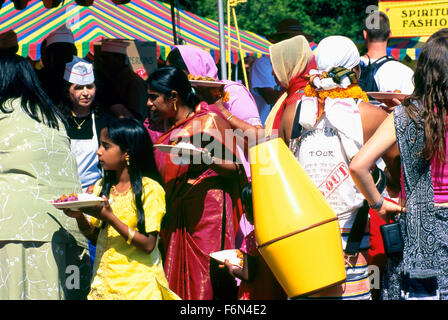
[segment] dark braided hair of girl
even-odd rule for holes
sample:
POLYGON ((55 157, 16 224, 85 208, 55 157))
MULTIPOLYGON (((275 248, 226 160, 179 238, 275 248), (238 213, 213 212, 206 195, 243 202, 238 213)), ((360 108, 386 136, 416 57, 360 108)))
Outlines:
MULTIPOLYGON (((123 118, 117 118, 110 121, 106 126, 108 136, 112 142, 118 145, 123 153, 127 152, 129 156, 129 164, 128 169, 130 177, 132 191, 134 192, 138 218, 137 225, 138 231, 143 234, 147 235, 145 228, 145 218, 142 200, 143 188, 142 181, 143 177, 148 177, 162 185, 162 180, 156 165, 153 150, 153 144, 148 132, 142 124, 137 119, 123 118)), ((112 186, 118 182, 114 172, 106 170, 104 174, 100 196, 105 195, 108 197, 112 186)))

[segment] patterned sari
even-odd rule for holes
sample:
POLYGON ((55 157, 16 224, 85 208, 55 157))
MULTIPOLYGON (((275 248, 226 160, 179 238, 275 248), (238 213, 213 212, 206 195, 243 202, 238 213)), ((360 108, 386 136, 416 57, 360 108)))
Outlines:
MULTIPOLYGON (((168 153, 164 153, 155 149, 156 162, 165 184, 167 211, 160 234, 165 273, 169 283, 170 289, 177 293, 182 299, 207 300, 213 299, 214 296, 210 274, 210 253, 224 249, 235 248, 235 233, 237 229, 241 211, 241 204, 239 200, 239 190, 244 182, 239 179, 229 179, 219 175, 204 164, 176 164, 168 153)), ((214 140, 229 153, 236 157, 236 142, 234 136, 225 131, 231 128, 229 124, 221 115, 216 107, 201 103, 196 109, 194 115, 178 124, 162 134, 149 128, 147 128, 155 144, 175 144, 180 138, 184 141, 189 138, 198 147, 197 137, 203 137, 199 140, 202 148, 214 140)), ((243 172, 237 164, 239 174, 243 172)), ((241 176, 245 178, 244 172, 241 176)))

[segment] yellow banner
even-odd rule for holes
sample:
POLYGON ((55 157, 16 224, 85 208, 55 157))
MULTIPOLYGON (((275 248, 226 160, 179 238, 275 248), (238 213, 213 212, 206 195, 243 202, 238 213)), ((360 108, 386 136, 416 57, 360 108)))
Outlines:
POLYGON ((448 1, 444 0, 433 0, 429 1, 379 1, 379 10, 385 13, 389 17, 392 37, 414 37, 429 36, 440 29, 448 27, 448 1))

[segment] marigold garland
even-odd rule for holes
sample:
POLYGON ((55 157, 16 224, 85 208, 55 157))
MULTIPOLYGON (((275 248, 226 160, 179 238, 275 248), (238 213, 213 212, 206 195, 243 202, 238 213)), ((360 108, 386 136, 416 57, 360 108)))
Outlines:
POLYGON ((304 92, 305 96, 312 97, 317 97, 322 100, 328 97, 335 99, 336 98, 354 98, 354 99, 358 98, 363 100, 369 102, 367 94, 363 91, 359 85, 353 84, 346 88, 347 89, 341 88, 337 88, 330 90, 321 90, 323 91, 315 90, 309 82, 305 87, 304 92))
POLYGON ((229 101, 229 93, 225 91, 224 90, 224 94, 222 98, 222 102, 224 103, 229 101))

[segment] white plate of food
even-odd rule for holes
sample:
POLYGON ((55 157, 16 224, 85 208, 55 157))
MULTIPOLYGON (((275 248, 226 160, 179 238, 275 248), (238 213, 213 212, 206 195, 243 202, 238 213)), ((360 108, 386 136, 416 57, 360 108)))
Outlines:
POLYGON ((368 95, 375 99, 380 100, 390 100, 395 98, 399 100, 402 100, 408 96, 410 95, 402 93, 394 92, 367 92, 367 96, 368 95))
POLYGON ((220 87, 226 85, 222 82, 215 81, 201 80, 189 80, 191 85, 194 86, 211 87, 220 87))
POLYGON ((224 250, 211 253, 210 252, 210 257, 224 264, 226 259, 227 260, 232 264, 239 267, 243 268, 243 253, 238 249, 227 249, 229 250, 224 250))
POLYGON ((58 209, 67 209, 65 208, 74 209, 78 209, 82 208, 95 206, 105 201, 102 198, 90 193, 85 193, 77 194, 73 193, 67 196, 65 194, 55 200, 51 200, 48 202, 58 209))
POLYGON ((188 143, 181 142, 175 145, 155 144, 154 147, 155 147, 161 151, 166 153, 170 153, 177 157, 195 155, 201 155, 205 153, 206 152, 202 150, 193 145, 188 143))

